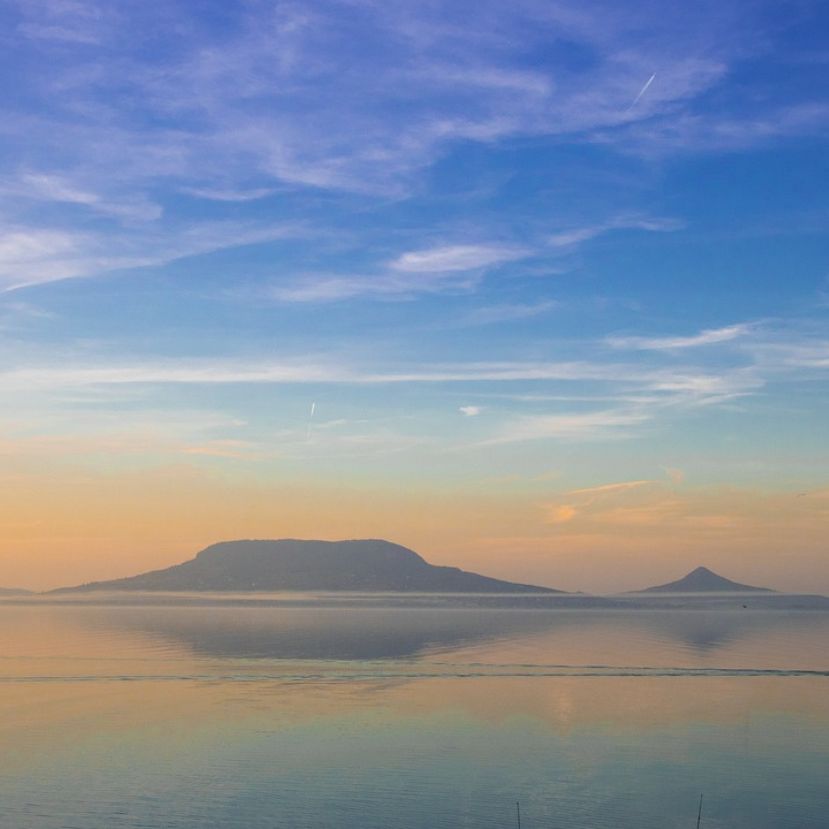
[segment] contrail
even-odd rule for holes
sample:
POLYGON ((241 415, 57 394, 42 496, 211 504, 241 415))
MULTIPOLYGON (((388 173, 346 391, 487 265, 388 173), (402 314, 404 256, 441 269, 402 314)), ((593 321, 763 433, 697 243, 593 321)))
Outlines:
POLYGON ((626 111, 630 111, 638 102, 645 93, 654 80, 657 74, 653 73, 644 85, 626 111))
POLYGON ((307 427, 306 442, 310 442, 312 422, 315 413, 316 403, 314 400, 311 405, 308 423, 307 427))

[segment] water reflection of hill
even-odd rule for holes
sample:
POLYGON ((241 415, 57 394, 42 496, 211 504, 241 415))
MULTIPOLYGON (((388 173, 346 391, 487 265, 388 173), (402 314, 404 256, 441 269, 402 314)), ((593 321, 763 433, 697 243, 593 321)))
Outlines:
POLYGON ((198 656, 222 659, 271 659, 346 660, 409 659, 429 654, 482 648, 519 649, 530 661, 555 662, 565 659, 584 664, 594 657, 616 664, 636 664, 628 661, 650 652, 691 654, 701 658, 744 648, 750 640, 754 651, 762 641, 814 638, 816 628, 829 633, 829 618, 824 614, 747 611, 663 611, 645 612, 610 609, 533 610, 522 608, 415 606, 407 602, 398 607, 387 602, 385 606, 243 606, 218 604, 210 606, 137 606, 100 609, 95 624, 135 633, 190 650, 198 656))
POLYGON ((411 658, 425 652, 449 650, 488 640, 526 636, 550 630, 551 620, 548 614, 535 612, 462 609, 427 610, 410 608, 307 608, 156 608, 125 608, 107 616, 108 622, 155 637, 162 637, 187 646, 198 655, 226 659, 241 658, 359 660, 411 658))

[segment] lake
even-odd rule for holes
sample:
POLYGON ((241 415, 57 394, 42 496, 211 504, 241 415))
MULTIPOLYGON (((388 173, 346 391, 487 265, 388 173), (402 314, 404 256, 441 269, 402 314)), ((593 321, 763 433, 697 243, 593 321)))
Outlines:
POLYGON ((801 611, 601 610, 529 607, 516 597, 497 605, 470 597, 320 596, 136 597, 126 606, 101 597, 73 601, 7 600, 0 602, 0 804, 3 826, 24 829, 337 827, 366 829, 516 826, 516 801, 520 801, 522 829, 648 829, 695 826, 700 793, 705 793, 702 826, 741 829, 817 829, 829 823, 829 613, 801 611))

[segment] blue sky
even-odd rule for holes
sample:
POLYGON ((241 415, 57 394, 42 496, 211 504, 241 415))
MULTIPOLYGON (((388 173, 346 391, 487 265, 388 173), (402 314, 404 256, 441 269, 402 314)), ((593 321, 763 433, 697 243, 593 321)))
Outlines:
MULTIPOLYGON (((825 525, 829 277, 826 72, 829 11, 822 3, 300 2, 103 3, 86 0, 0 2, 2 104, 0 194, 0 448, 10 462, 9 485, 70 475, 115 476, 188 467, 194 476, 269 488, 304 482, 328 510, 336 487, 440 495, 520 498, 543 519, 518 544, 540 557, 558 523, 573 525, 574 492, 650 493, 650 499, 715 497, 717 486, 761 500, 806 494, 816 499, 799 533, 806 574, 825 525)), ((22 533, 35 551, 67 535, 40 518, 34 535, 9 519, 4 551, 11 562, 22 533)), ((442 547, 447 519, 409 531, 442 547)), ((554 580, 556 560, 536 558, 528 574, 554 580)), ((473 561, 476 539, 449 541, 444 545, 473 561)), ((751 543, 735 543, 728 524, 721 541, 750 561, 751 543)), ((717 541, 706 535, 688 556, 717 541)), ((676 514, 660 514, 665 534, 676 514)))

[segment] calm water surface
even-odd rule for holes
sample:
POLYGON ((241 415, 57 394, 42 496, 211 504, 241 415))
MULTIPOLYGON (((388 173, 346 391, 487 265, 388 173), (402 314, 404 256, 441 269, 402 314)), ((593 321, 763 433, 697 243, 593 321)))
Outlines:
POLYGON ((698 793, 705 792, 704 827, 790 829, 829 826, 829 616, 819 612, 613 611, 485 607, 470 599, 325 599, 197 600, 182 597, 159 604, 0 602, 0 825, 23 829, 254 827, 514 827, 516 799, 521 802, 523 828, 695 827, 698 793))

